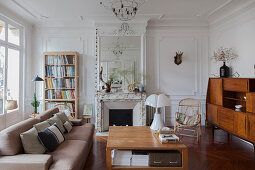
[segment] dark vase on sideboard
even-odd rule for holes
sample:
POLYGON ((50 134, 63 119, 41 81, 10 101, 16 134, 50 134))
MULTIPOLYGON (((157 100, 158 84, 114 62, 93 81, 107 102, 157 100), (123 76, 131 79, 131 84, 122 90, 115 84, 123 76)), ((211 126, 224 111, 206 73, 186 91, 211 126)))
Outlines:
POLYGON ((223 61, 223 65, 224 66, 220 67, 220 77, 224 78, 228 78, 229 76, 229 67, 225 65, 227 64, 224 62, 223 61))

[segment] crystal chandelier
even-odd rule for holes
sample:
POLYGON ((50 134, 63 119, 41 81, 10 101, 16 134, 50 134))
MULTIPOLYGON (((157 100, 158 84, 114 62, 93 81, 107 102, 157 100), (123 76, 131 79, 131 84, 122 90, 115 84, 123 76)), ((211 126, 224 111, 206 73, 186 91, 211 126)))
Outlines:
POLYGON ((123 54, 125 50, 126 49, 124 45, 119 42, 119 38, 118 37, 116 44, 114 44, 114 46, 113 51, 112 51, 114 55, 118 58, 122 55, 123 55, 123 54))
POLYGON ((145 0, 101 0, 100 3, 102 5, 107 8, 110 8, 116 17, 120 19, 122 21, 127 21, 132 19, 135 17, 139 7, 143 4, 145 0))
POLYGON ((113 34, 119 36, 123 36, 134 35, 135 33, 133 29, 132 29, 128 23, 124 22, 125 23, 122 23, 119 29, 115 30, 113 34))

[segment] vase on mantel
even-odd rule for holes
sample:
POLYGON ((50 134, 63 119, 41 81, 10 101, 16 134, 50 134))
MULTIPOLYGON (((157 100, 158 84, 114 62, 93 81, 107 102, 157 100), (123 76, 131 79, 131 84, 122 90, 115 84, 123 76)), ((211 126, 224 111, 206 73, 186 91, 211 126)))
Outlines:
POLYGON ((223 65, 224 66, 220 67, 220 77, 225 78, 229 77, 229 67, 225 65, 227 64, 224 62, 223 61, 223 65))

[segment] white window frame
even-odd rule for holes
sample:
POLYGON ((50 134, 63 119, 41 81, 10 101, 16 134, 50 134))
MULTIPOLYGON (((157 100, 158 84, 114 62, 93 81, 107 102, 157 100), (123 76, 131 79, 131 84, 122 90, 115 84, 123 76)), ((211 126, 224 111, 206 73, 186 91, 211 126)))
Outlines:
POLYGON ((7 93, 6 89, 7 85, 7 79, 8 73, 7 73, 8 57, 8 49, 11 49, 19 51, 19 97, 18 101, 19 105, 18 104, 18 109, 11 112, 7 113, 7 110, 3 109, 3 114, 0 115, 0 119, 4 118, 5 125, 3 126, 6 127, 19 121, 24 118, 23 117, 24 99, 24 88, 23 90, 24 82, 23 76, 24 54, 24 47, 25 49, 24 42, 24 26, 10 19, 2 14, 0 14, 0 20, 1 20, 6 23, 5 24, 5 40, 0 40, 0 46, 6 47, 5 48, 5 60, 4 71, 5 69, 4 78, 4 84, 3 103, 3 107, 5 106, 5 102, 7 97, 7 93), (19 29, 19 45, 11 44, 13 43, 8 42, 8 25, 11 25, 19 29))

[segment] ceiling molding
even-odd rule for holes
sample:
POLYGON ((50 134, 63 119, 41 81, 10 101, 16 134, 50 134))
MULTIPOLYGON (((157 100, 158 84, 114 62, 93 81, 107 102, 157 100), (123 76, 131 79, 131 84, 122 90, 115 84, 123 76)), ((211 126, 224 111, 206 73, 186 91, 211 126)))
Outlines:
POLYGON ((209 27, 213 27, 218 25, 219 24, 223 23, 228 20, 236 16, 240 15, 244 12, 255 7, 255 0, 253 0, 251 1, 246 3, 232 11, 227 13, 224 15, 222 15, 222 16, 215 19, 209 22, 209 27))
POLYGON ((221 9, 226 6, 230 3, 232 2, 232 0, 228 0, 228 1, 224 3, 215 9, 208 13, 208 16, 211 16, 212 15, 221 9))

